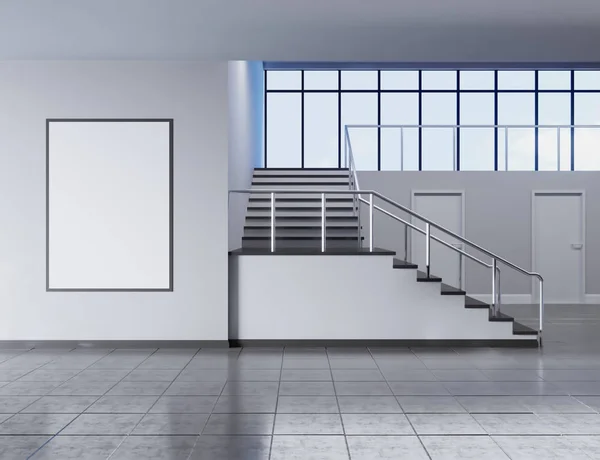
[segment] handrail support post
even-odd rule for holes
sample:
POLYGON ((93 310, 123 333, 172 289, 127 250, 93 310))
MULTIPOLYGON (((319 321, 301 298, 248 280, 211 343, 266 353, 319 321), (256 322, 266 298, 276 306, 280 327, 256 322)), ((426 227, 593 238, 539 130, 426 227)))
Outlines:
POLYGON ((430 276, 430 262, 431 256, 430 252, 431 237, 430 224, 426 222, 425 227, 426 237, 425 252, 426 274, 427 278, 431 277, 430 276))
POLYGON ((275 252, 275 194, 273 191, 271 194, 271 252, 275 252))
POLYGON ((322 192, 321 197, 321 208, 322 206, 321 213, 321 252, 326 252, 326 194, 322 192))

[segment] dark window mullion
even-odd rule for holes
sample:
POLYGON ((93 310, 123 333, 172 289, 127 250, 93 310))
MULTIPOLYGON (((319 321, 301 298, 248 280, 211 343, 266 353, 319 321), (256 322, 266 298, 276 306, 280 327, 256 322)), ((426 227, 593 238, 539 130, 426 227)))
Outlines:
POLYGON ((381 169, 381 128, 378 126, 381 125, 381 72, 379 69, 377 73, 378 81, 377 106, 377 125, 378 123, 377 132, 377 170, 380 171, 381 169))
POLYGON ((571 123, 570 133, 571 131, 571 171, 575 171, 575 130, 573 126, 575 123, 575 71, 571 69, 571 112, 570 117, 571 123))
MULTIPOLYGON (((342 144, 342 137, 345 143, 345 135, 342 128, 342 108, 341 85, 341 70, 338 70, 338 88, 337 92, 338 96, 338 129, 339 133, 338 146, 338 168, 341 168, 342 144)), ((344 166, 349 167, 349 164, 344 166)))
POLYGON ((539 97, 538 93, 539 85, 539 74, 537 70, 534 73, 535 84, 534 103, 534 125, 535 123, 534 134, 535 145, 534 152, 534 170, 537 171, 539 170, 539 130, 538 126, 539 122, 539 97))
POLYGON ((494 72, 494 126, 495 124, 494 133, 494 170, 498 172, 498 141, 499 143, 498 129, 497 124, 498 126, 498 72, 496 69, 494 72))
POLYGON ((305 108, 304 85, 304 69, 301 72, 301 130, 301 168, 305 168, 305 154, 304 150, 305 142, 304 137, 305 139, 305 108))
POLYGON ((418 170, 421 171, 422 169, 422 128, 419 126, 422 125, 422 70, 419 70, 418 73, 419 84, 418 89, 419 98, 418 111, 418 126, 419 124, 418 133, 418 170))
POLYGON ((264 69, 264 86, 265 90, 264 99, 264 118, 263 122, 264 124, 263 128, 264 134, 263 132, 264 140, 263 145, 264 151, 264 156, 263 163, 264 161, 263 167, 267 169, 267 110, 267 100, 268 92, 266 91, 267 85, 267 81, 268 71, 264 69))
POLYGON ((456 126, 457 124, 456 133, 456 170, 460 172, 460 128, 457 126, 460 126, 460 71, 457 71, 456 96, 456 126))

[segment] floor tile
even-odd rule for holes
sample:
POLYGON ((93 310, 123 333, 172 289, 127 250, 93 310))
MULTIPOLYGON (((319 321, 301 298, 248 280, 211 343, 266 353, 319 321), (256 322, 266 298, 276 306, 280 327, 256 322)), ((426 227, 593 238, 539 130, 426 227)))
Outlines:
POLYGON ((128 370, 96 370, 86 369, 81 372, 74 377, 70 382, 106 382, 114 384, 125 378, 128 374, 128 370))
POLYGON ((169 386, 169 382, 121 382, 116 385, 107 393, 108 395, 123 396, 152 395, 158 396, 164 393, 169 386))
POLYGON ((207 423, 202 434, 207 435, 269 435, 273 433, 274 414, 212 414, 207 423))
POLYGON ((335 383, 335 391, 338 396, 375 396, 379 395, 383 396, 387 395, 391 396, 392 392, 387 382, 342 382, 340 381, 335 383))
POLYGON ((508 396, 459 396, 455 399, 470 413, 531 413, 532 411, 523 401, 517 398, 508 396))
POLYGON ((61 413, 79 414, 84 411, 94 403, 98 398, 98 396, 45 396, 38 399, 30 405, 23 409, 22 413, 56 414, 61 413))
POLYGON ((320 413, 339 413, 339 408, 337 400, 335 396, 279 396, 277 404, 277 413, 313 414, 320 413))
POLYGON ((8 460, 18 460, 27 459, 46 442, 51 438, 47 436, 2 436, 0 444, 0 458, 8 460))
POLYGON ((493 396, 505 395, 516 396, 543 395, 566 395, 565 391, 550 383, 546 382, 444 382, 444 385, 452 395, 461 396, 472 396, 476 395, 493 396))
POLYGON ((460 460, 464 459, 481 460, 510 460, 509 458, 495 442, 491 438, 483 436, 424 436, 420 438, 432 460, 460 460))
POLYGON ((415 433, 410 424, 406 416, 402 414, 342 414, 344 430, 347 435, 414 435, 415 433))
POLYGON ((158 396, 104 396, 99 399, 90 407, 86 411, 86 413, 117 413, 126 414, 124 413, 142 414, 148 412, 153 405, 158 400, 158 396))
POLYGON ((287 357, 283 359, 283 369, 323 369, 330 370, 329 360, 325 357, 313 358, 294 358, 296 357, 288 358, 287 357))
POLYGON ((199 437, 191 455, 189 460, 231 460, 235 459, 254 460, 269 460, 269 455, 271 444, 271 436, 208 436, 204 435, 199 437))
POLYGON ((438 395, 449 395, 448 391, 442 383, 434 382, 389 382, 389 386, 394 394, 400 396, 415 396, 438 395))
POLYGON ((385 368, 381 368, 382 373, 388 381, 409 382, 435 382, 437 379, 431 370, 423 369, 407 369, 385 368))
POLYGON ((422 460, 427 460, 428 458, 425 450, 416 436, 405 436, 397 437, 391 436, 369 437, 361 437, 349 436, 347 439, 352 460, 395 460, 399 459, 422 460))
POLYGON ((493 435, 557 435, 561 434, 560 429, 554 424, 533 414, 473 414, 473 418, 479 423, 488 434, 493 435))
POLYGON ((329 362, 331 370, 338 369, 378 369, 377 363, 371 358, 331 358, 330 356, 329 362))
POLYGON ((142 414, 83 414, 78 417, 61 433, 65 435, 128 435, 142 418, 142 414))
POLYGON ((159 369, 138 369, 133 371, 129 374, 124 377, 123 381, 136 381, 159 382, 171 382, 178 376, 179 372, 178 370, 159 369))
POLYGON ((5 414, 7 413, 11 414, 16 413, 20 411, 40 398, 36 396, 0 396, 0 414, 5 414))
POLYGON ((197 436, 129 436, 109 459, 113 460, 187 460, 194 446, 197 436))
POLYGON ((52 395, 75 396, 101 396, 111 389, 114 383, 108 382, 99 382, 89 381, 87 382, 70 380, 59 386, 50 393, 52 395))
POLYGON ((576 399, 568 396, 530 396, 526 397, 520 397, 519 399, 528 409, 537 414, 550 413, 590 413, 595 412, 593 408, 589 407, 576 399))
POLYGON ((355 382, 366 381, 384 381, 384 377, 379 370, 372 370, 366 369, 364 370, 332 369, 333 381, 351 381, 355 382))
POLYGON ((235 368, 233 369, 229 369, 227 375, 227 379, 232 382, 239 381, 251 382, 254 381, 266 382, 273 381, 279 381, 281 373, 281 369, 239 369, 235 368))
POLYGON ((31 460, 71 460, 96 460, 107 459, 114 452, 124 439, 123 437, 105 436, 58 436, 53 438, 36 453, 31 460))
POLYGON ((566 438, 558 436, 497 436, 492 438, 512 460, 589 460, 589 458, 583 451, 579 450, 571 443, 566 438))
POLYGON ((276 395, 271 396, 253 395, 222 395, 219 398, 214 408, 213 412, 218 413, 274 413, 276 409, 277 399, 276 395))
POLYGON ((569 435, 600 435, 600 414, 542 414, 538 416, 544 423, 548 423, 550 425, 556 430, 558 434, 569 435))
POLYGON ((467 414, 408 414, 407 416, 418 435, 476 435, 485 434, 484 430, 472 416, 467 414))
POLYGON ((344 434, 341 419, 339 414, 283 414, 279 413, 276 417, 275 422, 274 434, 279 435, 340 435, 344 434))
POLYGON ((538 381, 542 380, 539 374, 540 371, 536 370, 505 370, 482 370, 481 372, 487 376, 490 381, 538 381))
POLYGON ((149 413, 210 413, 212 410, 218 398, 214 396, 162 396, 159 399, 151 409, 149 413))
POLYGON ((328 369, 283 369, 281 375, 281 381, 330 381, 333 379, 331 371, 327 368, 328 369))
POLYGON ((587 455, 594 460, 600 460, 600 436, 566 436, 562 438, 566 440, 571 444, 572 444, 578 453, 580 451, 587 455))
POLYGON ((227 369, 218 370, 202 369, 192 369, 186 368, 179 374, 175 381, 199 382, 200 381, 217 382, 221 382, 225 383, 228 378, 228 373, 227 369))
POLYGON ((0 434, 21 435, 53 435, 57 433, 70 423, 77 416, 72 414, 17 414, 0 424, 0 434))
POLYGON ((402 410, 396 399, 392 396, 339 396, 338 399, 341 413, 402 413, 402 410))
POLYGON ((433 375, 440 381, 455 382, 480 381, 489 381, 489 379, 484 373, 479 370, 473 369, 465 369, 461 370, 451 369, 444 369, 440 370, 432 370, 433 375))
POLYGON ((146 414, 133 431, 133 435, 199 435, 205 426, 209 416, 208 414, 146 414))
POLYGON ((343 436, 274 436, 273 439, 270 460, 349 460, 348 450, 345 440, 343 436))
POLYGON ((78 374, 81 370, 52 370, 41 368, 25 375, 19 379, 19 381, 40 382, 57 382, 61 383, 66 381, 78 374))
POLYGON ((397 399, 405 413, 466 413, 466 409, 452 396, 398 396, 397 399))
POLYGON ((210 395, 217 396, 221 394, 225 385, 225 382, 192 382, 176 381, 170 385, 164 395, 181 396, 195 396, 210 395))
POLYGON ((279 388, 279 382, 242 382, 239 381, 235 382, 227 382, 222 393, 224 395, 261 395, 263 396, 276 395, 279 388))
POLYGON ((279 390, 279 395, 290 396, 331 396, 336 395, 332 381, 316 381, 318 382, 306 381, 295 382, 287 381, 282 381, 279 390))

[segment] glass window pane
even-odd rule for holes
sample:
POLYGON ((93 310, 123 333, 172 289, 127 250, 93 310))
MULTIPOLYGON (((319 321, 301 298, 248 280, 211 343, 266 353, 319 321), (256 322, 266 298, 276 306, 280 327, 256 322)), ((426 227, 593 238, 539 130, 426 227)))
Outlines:
MULTIPOLYGON (((377 93, 347 93, 342 95, 342 130, 347 125, 377 125, 378 114, 377 116, 377 93)), ((357 169, 360 170, 377 170, 377 127, 371 127, 353 128, 348 128, 349 139, 357 169)), ((342 139, 346 138, 343 130, 342 132, 342 139)))
POLYGON ((386 90, 418 90, 419 86, 419 78, 418 71, 406 71, 401 70, 397 71, 381 71, 381 89, 386 90))
POLYGON ((574 89, 579 90, 600 90, 600 71, 583 70, 585 71, 575 71, 575 82, 574 89))
POLYGON ((521 90, 531 90, 535 89, 535 75, 534 71, 498 71, 498 90, 508 90, 512 89, 521 90))
POLYGON ((304 71, 304 89, 309 90, 338 90, 338 71, 304 71))
POLYGON ((570 90, 571 82, 571 71, 548 71, 542 70, 538 72, 538 88, 541 90, 570 90))
POLYGON ((460 88, 466 90, 494 90, 494 71, 460 71, 460 88))
POLYGON ((338 167, 338 141, 339 137, 338 124, 338 93, 306 93, 304 103, 304 166, 308 168, 317 168, 338 167))
MULTIPOLYGON (((494 128, 461 127, 460 132, 460 170, 481 170, 494 171, 494 128)), ((462 93, 460 96, 460 125, 494 125, 494 93, 462 93)))
MULTIPOLYGON (((381 129, 380 137, 381 141, 381 170, 418 170, 418 128, 408 128, 390 127, 381 129)), ((418 93, 382 93, 381 98, 381 124, 386 125, 418 125, 419 99, 418 93)))
POLYGON ((449 90, 456 89, 457 77, 457 71, 422 71, 422 89, 427 90, 449 90))
POLYGON ((348 71, 342 71, 341 80, 342 90, 378 90, 378 78, 377 71, 358 71, 350 70, 348 71))
MULTIPOLYGON (((455 130, 453 126, 446 128, 422 128, 422 170, 454 170, 455 166, 455 130)), ((424 93, 422 96, 422 123, 425 125, 456 125, 456 99, 457 97, 455 93, 445 94, 424 93)))
POLYGON ((267 90, 301 90, 301 71, 285 71, 267 71, 266 77, 267 90))
POLYGON ((575 150, 574 154, 575 158, 575 170, 591 170, 595 171, 600 170, 600 93, 575 94, 575 125, 599 125, 598 128, 575 128, 574 140, 575 150))
MULTIPOLYGON (((498 135, 498 156, 499 170, 524 170, 531 171, 535 170, 535 129, 530 127, 526 128, 513 127, 506 130, 500 128, 498 135)), ((534 93, 499 93, 498 98, 498 120, 500 125, 534 125, 535 121, 534 93)))
POLYGON ((301 167, 301 94, 297 93, 267 93, 267 127, 266 134, 267 162, 266 167, 276 168, 281 167, 289 168, 294 167, 301 167))
MULTIPOLYGON (((539 128, 538 133, 538 169, 555 171, 558 170, 558 155, 560 152, 560 170, 571 170, 571 132, 570 128, 550 128, 539 128)), ((540 125, 570 125, 571 115, 571 110, 570 93, 540 93, 538 96, 539 111, 538 120, 540 125)))

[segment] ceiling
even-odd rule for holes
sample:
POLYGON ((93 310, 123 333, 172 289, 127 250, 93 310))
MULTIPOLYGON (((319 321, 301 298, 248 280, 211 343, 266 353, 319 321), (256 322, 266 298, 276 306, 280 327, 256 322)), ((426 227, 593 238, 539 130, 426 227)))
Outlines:
POLYGON ((0 0, 0 60, 59 60, 82 59, 102 60, 123 59, 143 60, 250 59, 274 61, 355 61, 466 62, 600 62, 600 0, 94 0, 0 0))

